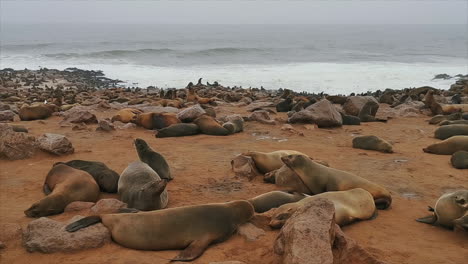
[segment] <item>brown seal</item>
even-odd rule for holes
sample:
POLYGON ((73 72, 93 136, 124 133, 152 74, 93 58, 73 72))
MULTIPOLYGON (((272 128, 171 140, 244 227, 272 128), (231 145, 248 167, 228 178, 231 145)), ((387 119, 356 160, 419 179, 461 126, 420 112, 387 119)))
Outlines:
POLYGON ((329 200, 334 204, 335 210, 335 218, 336 224, 343 226, 351 223, 357 220, 366 220, 376 216, 377 211, 375 205, 372 195, 367 191, 361 188, 357 188, 345 191, 336 191, 323 193, 307 197, 295 203, 284 204, 274 211, 274 213, 270 222, 270 226, 274 228, 279 228, 283 226, 287 219, 303 205, 317 199, 324 198, 329 200))
POLYGON ((329 191, 342 191, 357 188, 361 188, 371 193, 374 198, 377 208, 381 209, 385 209, 390 206, 392 199, 390 193, 383 187, 368 180, 347 172, 327 167, 320 164, 303 155, 290 155, 282 158, 283 162, 299 176, 304 183, 313 194, 317 194, 329 191))
POLYGON ((200 131, 204 134, 210 135, 225 136, 229 134, 229 131, 225 128, 220 125, 214 118, 205 114, 196 119, 194 122, 199 127, 200 131))
POLYGON ((370 135, 368 136, 358 136, 354 138, 352 142, 353 148, 363 149, 368 150, 373 150, 386 153, 393 153, 393 149, 392 145, 388 142, 376 136, 370 135))
POLYGON ((52 167, 46 178, 43 188, 44 192, 47 196, 35 203, 28 209, 24 212, 27 217, 39 217, 62 213, 68 204, 75 201, 96 202, 99 196, 99 186, 90 174, 84 171, 73 168, 64 164, 59 164, 52 167))
POLYGON ((138 115, 142 113, 140 110, 131 108, 125 108, 120 110, 111 118, 111 120, 112 122, 117 121, 124 122, 122 123, 136 122, 137 118, 138 115))
POLYGON ((446 139, 440 142, 430 145, 422 150, 425 152, 428 153, 443 155, 451 155, 456 152, 459 151, 468 151, 468 136, 453 136, 451 137, 446 139))
POLYGON ((277 186, 283 190, 287 190, 288 191, 308 194, 312 194, 311 192, 296 173, 287 166, 283 164, 281 168, 265 174, 264 181, 267 182, 273 183, 277 186))
POLYGON ((262 213, 268 211, 273 208, 276 208, 284 204, 293 203, 301 200, 308 196, 298 193, 290 193, 282 191, 272 191, 260 195, 255 197, 248 200, 252 205, 257 213, 262 213))
POLYGON ((252 157, 254 161, 256 166, 261 173, 267 173, 278 169, 282 167, 283 163, 281 159, 282 157, 294 154, 299 155, 306 155, 300 152, 292 150, 280 150, 276 151, 270 152, 269 153, 253 151, 249 151, 241 155, 252 157))
POLYGON ((25 105, 20 108, 19 112, 19 116, 22 121, 28 121, 41 119, 45 119, 49 117, 55 112, 59 110, 59 107, 55 105, 51 104, 39 104, 30 106, 25 105))
POLYGON ((149 165, 161 178, 169 181, 173 179, 168 163, 162 155, 152 149, 143 139, 137 138, 134 142, 135 147, 139 157, 141 161, 149 165))
POLYGON ((155 136, 156 138, 175 137, 189 136, 198 134, 200 132, 199 128, 196 124, 180 123, 179 124, 175 124, 165 128, 158 130, 157 134, 155 136))
POLYGON ((161 180, 160 176, 149 166, 145 163, 140 161, 136 161, 129 164, 127 168, 122 173, 119 179, 118 186, 118 193, 121 201, 128 204, 128 208, 133 208, 145 211, 162 209, 166 207, 168 202, 168 194, 166 189, 167 181, 165 180, 161 180))
POLYGON ((455 124, 451 125, 448 125, 442 126, 436 129, 434 133, 434 137, 438 139, 444 140, 453 136, 459 136, 463 135, 468 136, 468 125, 466 124, 455 124))
POLYGON ((229 238, 239 226, 250 220, 254 214, 254 209, 248 201, 233 201, 226 203, 218 203, 180 207, 147 212, 116 214, 106 214, 98 216, 92 216, 81 219, 67 226, 65 230, 72 232, 93 224, 100 222, 110 230, 113 240, 124 247, 142 250, 164 250, 185 249, 171 261, 191 261, 203 254, 210 244, 220 242, 229 238))
POLYGON ((462 190, 454 192, 445 194, 440 197, 437 201, 434 208, 429 207, 433 214, 429 216, 417 219, 418 223, 419 222, 435 225, 439 225, 448 228, 452 228, 456 225, 460 226, 465 228, 467 223, 466 218, 468 210, 468 190, 462 190))
POLYGON ((174 113, 156 113, 150 112, 152 113, 143 113, 138 115, 135 122, 138 125, 147 129, 161 129, 169 126, 173 124, 181 123, 181 122, 174 113))

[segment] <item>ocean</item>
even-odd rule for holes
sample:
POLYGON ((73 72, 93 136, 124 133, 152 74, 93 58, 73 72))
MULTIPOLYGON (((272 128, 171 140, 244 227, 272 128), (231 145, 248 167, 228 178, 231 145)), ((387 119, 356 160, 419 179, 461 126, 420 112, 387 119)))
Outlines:
POLYGON ((427 85, 446 90, 456 80, 432 80, 435 74, 444 73, 451 75, 468 74, 468 34, 466 25, 150 25, 70 24, 66 25, 26 24, 2 24, 0 34, 0 68, 35 69, 42 67, 62 69, 73 67, 92 70, 103 70, 107 77, 123 80, 129 86, 147 87, 151 85, 164 88, 183 88, 191 81, 195 82, 201 77, 206 81, 212 82, 217 81, 224 86, 263 87, 267 89, 288 88, 297 91, 320 92, 339 94, 380 90, 388 88, 397 89, 427 85))

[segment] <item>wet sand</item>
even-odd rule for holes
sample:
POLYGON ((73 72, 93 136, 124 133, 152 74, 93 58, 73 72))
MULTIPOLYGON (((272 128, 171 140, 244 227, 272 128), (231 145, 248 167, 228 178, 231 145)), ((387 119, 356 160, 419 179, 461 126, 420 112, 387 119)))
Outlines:
MULTIPOLYGON (((468 236, 438 227, 417 223, 414 219, 428 214, 427 205, 433 205, 439 196, 445 192, 461 188, 468 189, 468 176, 466 170, 457 170, 450 165, 450 156, 423 153, 422 148, 439 140, 432 138, 436 126, 429 125, 426 117, 392 119, 385 123, 364 123, 360 126, 345 126, 333 129, 308 129, 299 124, 291 125, 305 136, 280 130, 282 124, 266 125, 255 122, 246 122, 244 132, 224 137, 201 135, 178 138, 154 138, 154 132, 140 128, 114 131, 110 133, 95 131, 96 125, 88 125, 89 131, 72 131, 71 127, 60 127, 61 117, 54 116, 44 121, 13 122, 28 127, 29 133, 37 137, 45 133, 56 133, 66 135, 75 146, 75 154, 58 157, 39 151, 31 159, 11 161, 0 160, 0 224, 19 223, 24 229, 31 220, 22 213, 34 202, 43 197, 42 186, 45 176, 55 162, 76 159, 94 160, 103 162, 120 174, 129 163, 138 159, 132 140, 140 137, 148 142, 152 148, 165 156, 175 177, 168 185, 170 207, 245 199, 276 189, 275 185, 264 183, 260 176, 251 181, 236 178, 231 170, 230 161, 236 155, 247 150, 270 151, 282 149, 290 149, 303 152, 314 158, 327 161, 331 167, 351 172, 386 187, 393 194, 393 203, 390 209, 381 211, 376 219, 357 223, 344 227, 343 231, 376 257, 389 263, 427 264, 432 263, 465 263, 468 258, 468 236), (352 135, 376 135, 393 143, 395 153, 388 154, 351 148, 352 135)), ((169 259, 177 255, 179 251, 142 251, 127 249, 112 242, 100 248, 71 253, 28 253, 18 240, 7 243, 7 248, 0 250, 0 263, 167 263, 169 259)), ((226 241, 209 247, 203 255, 193 263, 236 260, 248 263, 279 263, 281 259, 273 253, 273 244, 278 231, 268 231, 258 240, 251 242, 238 235, 234 235, 226 241)), ((233 113, 246 114, 245 107, 222 106, 215 108, 219 117, 233 113)), ((64 222, 76 213, 66 213, 50 217, 64 222)), ((98 118, 111 117, 116 109, 96 113, 98 118)), ((286 120, 286 113, 272 115, 286 120)), ((103 194, 102 198, 113 197, 117 195, 103 194)), ((381 111, 389 106, 381 104, 381 111)))

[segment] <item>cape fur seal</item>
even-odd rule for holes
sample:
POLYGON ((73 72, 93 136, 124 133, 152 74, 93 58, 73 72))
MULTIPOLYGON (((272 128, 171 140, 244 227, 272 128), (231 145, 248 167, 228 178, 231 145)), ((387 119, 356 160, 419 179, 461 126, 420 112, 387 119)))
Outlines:
POLYGON ((168 202, 168 194, 165 188, 167 184, 167 180, 161 180, 160 176, 150 167, 147 164, 140 161, 136 161, 129 164, 127 168, 123 172, 120 177, 118 184, 118 193, 121 201, 128 204, 128 208, 133 208, 145 211, 161 209, 166 207, 168 202))
POLYGON ((386 153, 393 153, 393 149, 391 144, 388 142, 376 136, 370 135, 368 136, 358 136, 354 138, 352 142, 353 148, 363 149, 368 150, 373 150, 386 153))
POLYGON ((439 225, 448 228, 453 228, 456 223, 461 224, 466 223, 466 219, 462 220, 462 218, 466 217, 468 210, 468 190, 462 190, 454 192, 445 194, 440 197, 437 201, 434 208, 429 207, 433 214, 429 216, 417 219, 416 221, 420 222, 435 225, 439 225))
POLYGON ((142 113, 137 116, 135 123, 138 125, 147 129, 161 129, 169 126, 173 124, 181 123, 181 122, 177 117, 175 113, 142 113))
POLYGON ((367 191, 361 188, 356 188, 345 191, 336 191, 323 193, 307 197, 297 202, 293 203, 285 204, 276 209, 273 215, 269 225, 274 228, 279 228, 283 226, 286 221, 298 208, 311 201, 322 198, 325 198, 329 200, 334 204, 335 210, 335 218, 336 224, 343 226, 351 223, 357 220, 365 220, 370 219, 375 216, 377 212, 372 195, 367 191))
POLYGON ((374 198, 377 209, 385 209, 390 206, 392 199, 390 193, 383 187, 356 175, 343 171, 327 167, 318 163, 303 155, 290 155, 288 156, 282 157, 282 161, 299 176, 303 182, 313 194, 317 194, 329 191, 342 191, 357 188, 361 188, 371 193, 374 198))
POLYGON ((276 208, 284 204, 296 202, 303 199, 308 196, 298 193, 290 193, 282 191, 271 191, 273 192, 268 192, 255 197, 248 200, 253 206, 256 213, 262 213, 268 211, 273 208, 276 208))
POLYGON ((307 187, 302 181, 298 175, 286 165, 283 164, 281 168, 265 174, 264 181, 272 183, 284 190, 301 193, 308 194, 312 194, 310 190, 307 187))
POLYGON ((49 117, 55 112, 59 111, 59 107, 53 104, 36 104, 38 105, 33 105, 31 106, 25 105, 20 108, 19 112, 19 116, 22 121, 28 121, 41 119, 45 119, 49 117))
POLYGON ((195 135, 199 133, 200 131, 199 127, 195 124, 181 123, 179 124, 175 124, 165 128, 158 130, 157 134, 154 136, 158 138, 173 137, 178 137, 195 135))
POLYGON ((468 169, 468 151, 458 151, 454 153, 451 158, 451 163, 454 168, 461 169, 468 169))
POLYGON ((430 145, 422 150, 425 152, 428 153, 443 155, 451 155, 456 152, 459 151, 468 151, 468 135, 466 136, 454 136, 446 139, 440 142, 430 145))
POLYGON ((93 177, 87 172, 73 168, 64 164, 58 164, 53 166, 46 177, 43 187, 43 191, 47 196, 35 203, 28 209, 24 212, 27 217, 40 217, 62 213, 68 204, 75 201, 96 202, 99 196, 99 187, 93 177))
POLYGON ((453 136, 465 135, 468 136, 468 125, 464 124, 454 124, 452 125, 448 125, 442 126, 436 129, 434 133, 434 137, 438 139, 444 140, 453 136))
POLYGON ((137 138, 134 142, 135 147, 139 157, 141 161, 149 165, 161 178, 169 181, 173 179, 169 166, 164 157, 160 154, 151 149, 151 148, 143 139, 137 138))
POLYGON ((127 123, 131 122, 135 123, 139 114, 142 114, 142 111, 137 109, 129 108, 125 108, 120 110, 111 118, 111 120, 112 122, 117 121, 124 122, 122 123, 127 123))
POLYGON ((102 191, 110 193, 116 193, 119 179, 120 175, 116 172, 107 167, 104 163, 95 161, 76 160, 72 160, 67 162, 59 162, 54 164, 54 166, 58 164, 64 164, 74 168, 88 172, 95 180, 98 185, 102 191))
POLYGON ((220 125, 214 118, 205 114, 197 118, 194 122, 199 127, 200 131, 204 134, 210 135, 225 136, 229 134, 229 131, 225 128, 220 125))
POLYGON ((278 169, 282 167, 283 163, 281 159, 282 157, 294 154, 299 155, 306 155, 300 152, 292 150, 280 150, 271 152, 267 153, 265 152, 249 151, 241 155, 252 157, 258 170, 264 174, 278 169))
POLYGON ((70 224, 65 228, 69 232, 73 232, 87 226, 100 222, 108 228, 114 241, 124 247, 141 250, 164 250, 185 249, 171 261, 191 261, 203 254, 210 244, 221 242, 229 238, 239 226, 250 220, 254 214, 254 209, 249 202, 241 200, 231 202, 189 206, 146 212, 115 214, 105 214, 98 216, 89 216, 70 224))

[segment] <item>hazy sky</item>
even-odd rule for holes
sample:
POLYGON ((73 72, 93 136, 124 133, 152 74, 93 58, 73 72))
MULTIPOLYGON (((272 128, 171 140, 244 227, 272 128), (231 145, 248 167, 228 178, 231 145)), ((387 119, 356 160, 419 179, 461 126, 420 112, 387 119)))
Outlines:
POLYGON ((136 23, 193 24, 369 24, 466 24, 468 19, 468 0, 462 0, 292 0, 271 0, 267 1, 253 0, 220 0, 216 1, 198 0, 150 0, 142 1, 102 0, 98 1, 90 0, 59 0, 55 1, 35 0, 0 0, 0 23, 79 23, 83 22, 94 23, 136 23))

